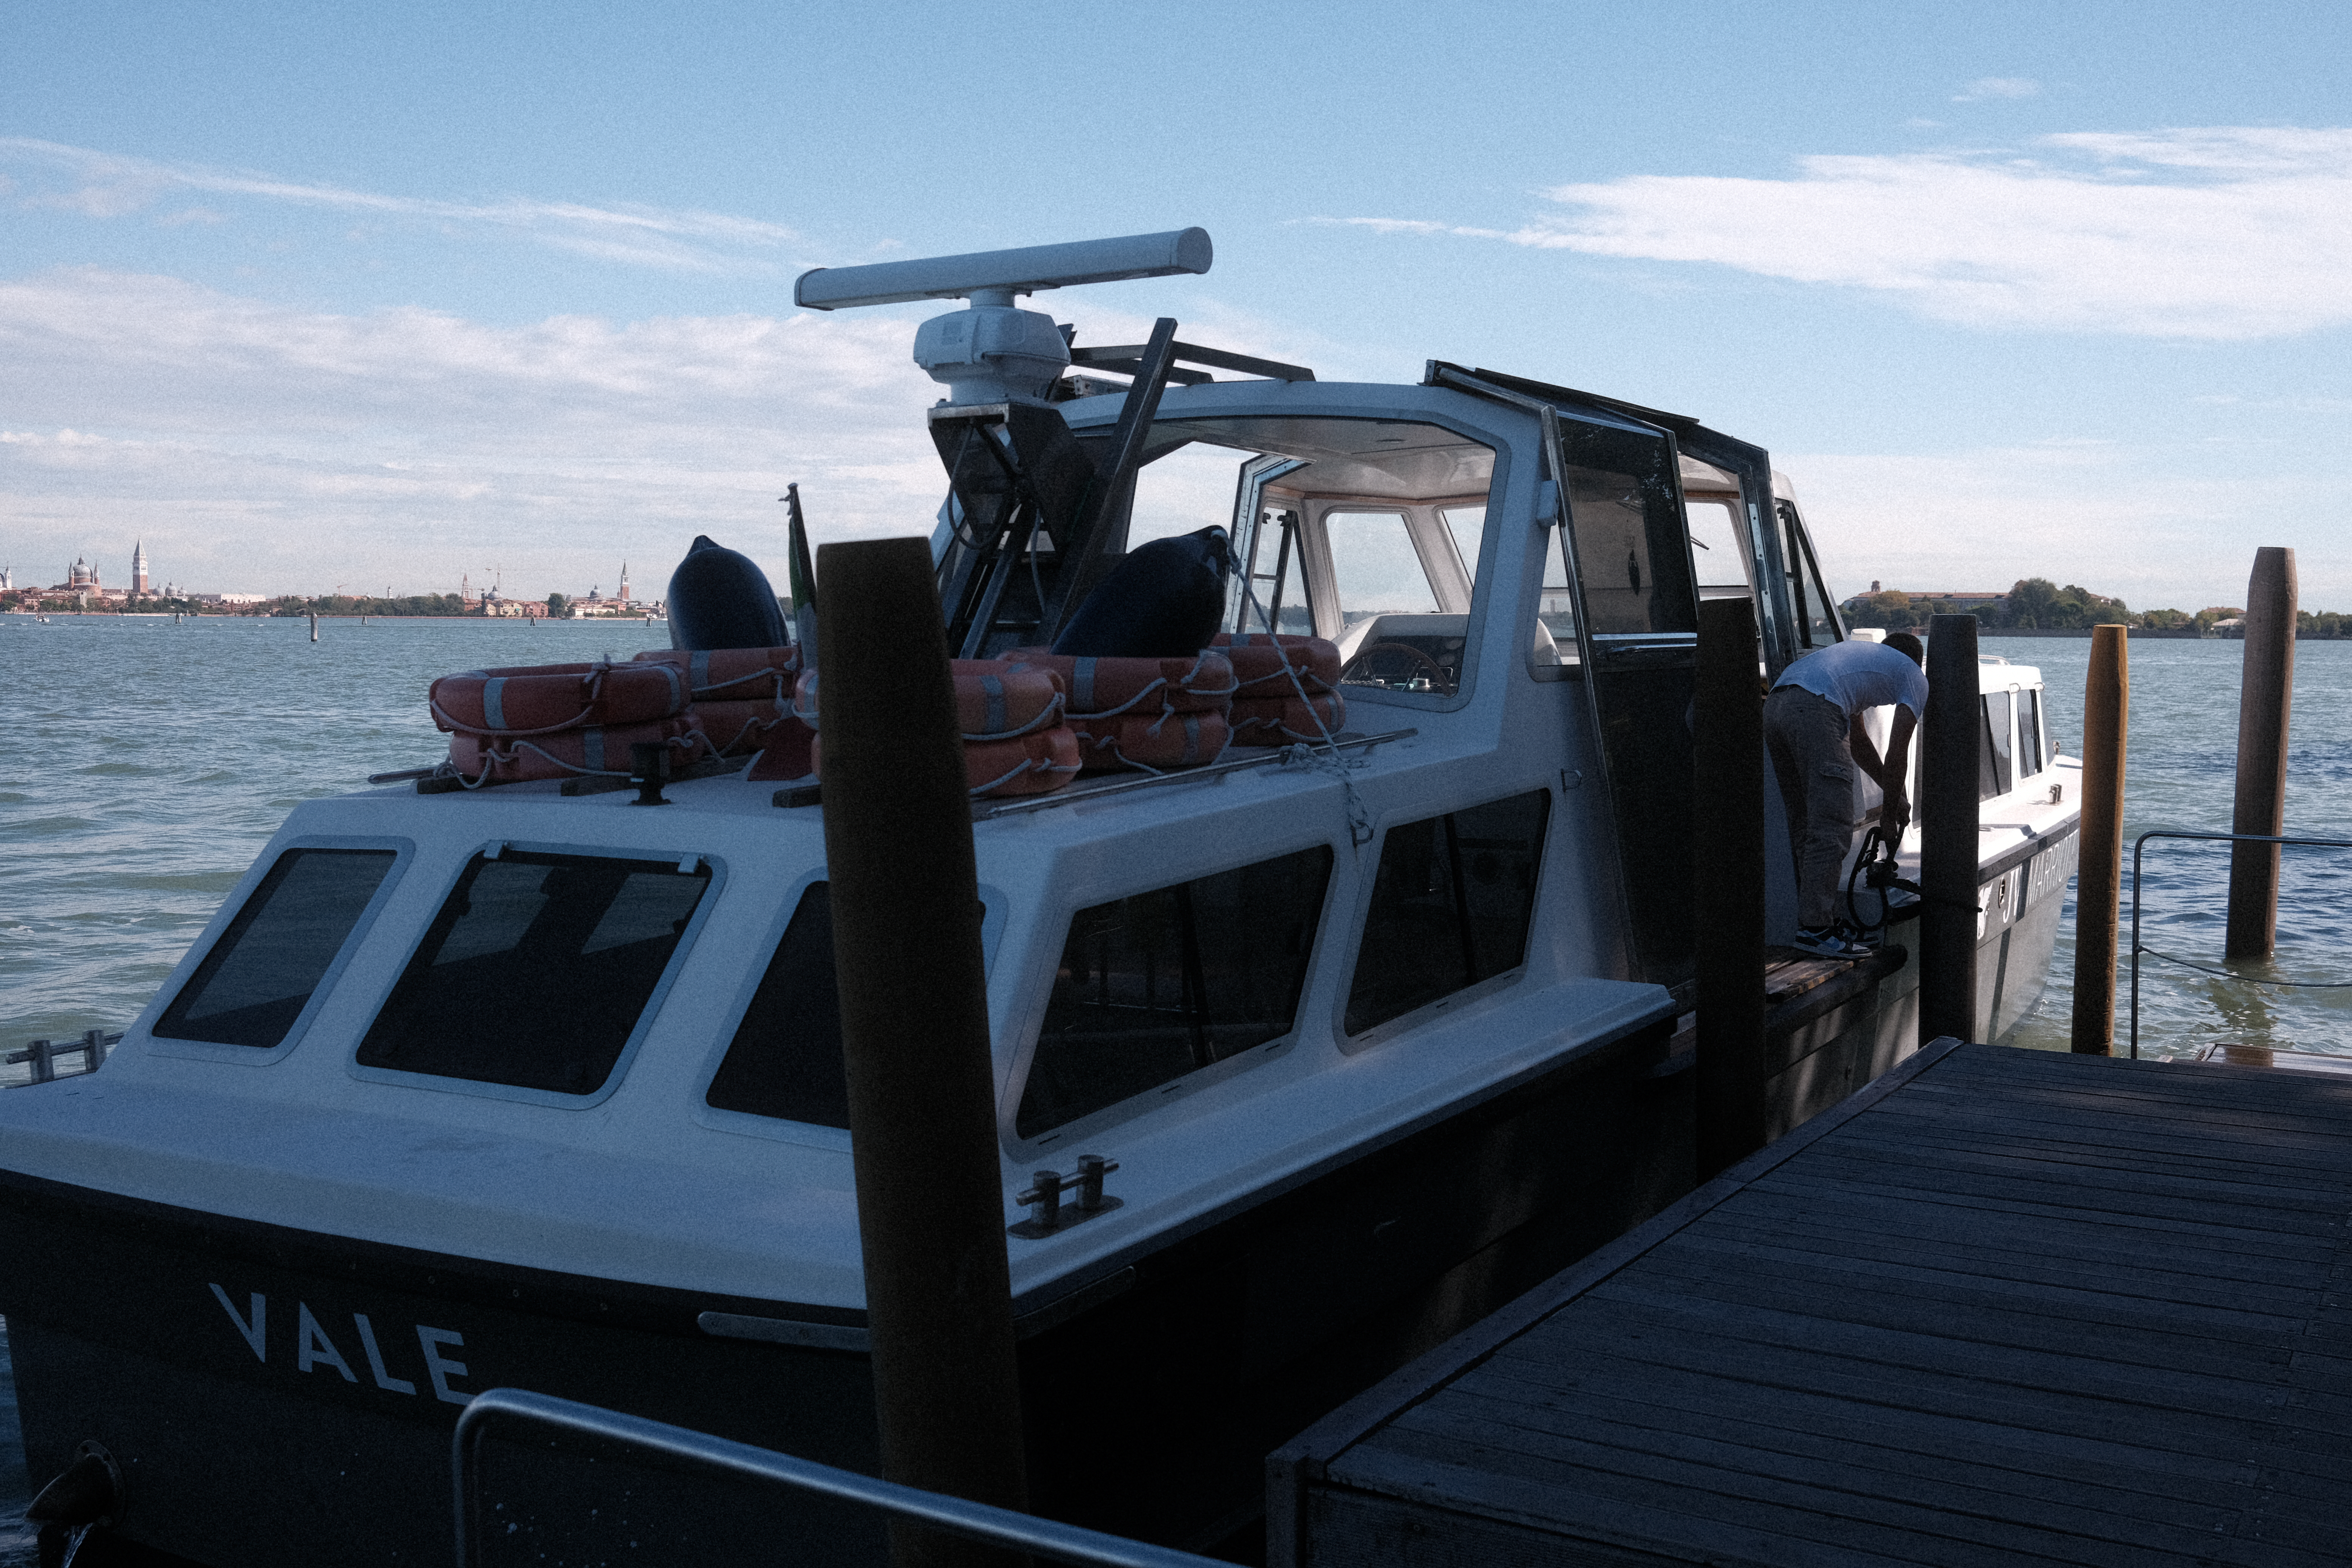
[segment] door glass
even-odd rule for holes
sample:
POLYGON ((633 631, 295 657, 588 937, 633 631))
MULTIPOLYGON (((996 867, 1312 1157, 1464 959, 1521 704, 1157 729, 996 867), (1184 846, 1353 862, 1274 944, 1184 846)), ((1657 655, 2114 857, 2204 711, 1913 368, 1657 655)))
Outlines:
POLYGON ((1632 475, 1573 468, 1570 470, 1569 504, 1592 630, 1599 635, 1639 633, 1656 630, 1654 605, 1659 590, 1659 574, 1654 561, 1641 487, 1632 475))
POLYGON ((2040 693, 2038 689, 2027 689, 2019 693, 2019 774, 2021 778, 2035 775, 2043 770, 2044 764, 2040 731, 2040 693))
POLYGON ((1796 608, 1801 645, 1807 647, 1824 647, 1840 640, 1835 621, 1805 535, 1793 507, 1784 500, 1775 503, 1785 531, 1785 555, 1791 585, 1791 599, 1796 608))
POLYGON ((1693 552, 1696 581, 1701 598, 1735 597, 1748 594, 1752 589, 1732 506, 1720 500, 1697 500, 1685 503, 1687 531, 1693 552))
POLYGON ((1343 629, 1374 616, 1385 614, 1435 614, 1440 609, 1401 511, 1334 510, 1324 513, 1324 526, 1337 585, 1343 629))

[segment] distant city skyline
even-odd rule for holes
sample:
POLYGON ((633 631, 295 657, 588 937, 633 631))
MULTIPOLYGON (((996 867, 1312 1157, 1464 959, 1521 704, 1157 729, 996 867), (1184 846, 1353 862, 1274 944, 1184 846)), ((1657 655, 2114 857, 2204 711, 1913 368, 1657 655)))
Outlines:
POLYGON ((1091 343, 1133 342, 1162 313, 1193 340, 1312 366, 1327 380, 1415 381, 1429 357, 1491 366, 1685 413, 1770 449, 1803 504, 1837 595, 1877 578, 1975 583, 2009 560, 2142 604, 2188 604, 2243 575, 2257 544, 2294 545, 2307 600, 2352 605, 2352 532, 2336 522, 2334 476, 2351 412, 2352 8, 2252 0, 2224 12, 2179 0, 1884 7, 1846 2, 1583 8, 1492 0, 1432 9, 1391 0, 1134 7, 983 28, 910 0, 714 1, 675 13, 546 5, 320 9, 267 0, 154 9, 23 0, 10 10, 0 147, 0 545, 21 573, 134 524, 174 581, 328 589, 356 577, 418 591, 498 562, 512 584, 588 585, 620 555, 668 566, 703 532, 783 576, 782 486, 797 480, 818 540, 928 531, 944 485, 922 418, 939 391, 908 359, 919 304, 824 316, 789 304, 801 268, 1203 225, 1218 247, 1211 275, 1073 289, 1037 300, 1091 343), (1141 79, 1178 84, 1182 112, 1136 113, 1088 88, 1141 79))
MULTIPOLYGON (((325 597, 339 594, 357 597, 401 597, 463 592, 472 573, 460 567, 455 583, 447 586, 405 586, 388 582, 381 589, 346 580, 331 588, 258 588, 237 584, 198 585, 176 583, 151 570, 152 563, 142 536, 134 539, 110 587, 104 584, 108 571, 104 551, 87 548, 79 550, 55 583, 42 572, 0 563, 0 593, 71 591, 76 567, 87 567, 108 595, 170 596, 175 588, 180 595, 234 595, 265 600, 284 596, 325 597)), ((562 593, 569 599, 587 600, 595 596, 616 600, 644 597, 630 584, 627 565, 625 562, 613 575, 614 592, 604 595, 601 582, 592 580, 586 587, 550 586, 532 592, 524 587, 498 589, 501 597, 545 598, 549 593, 562 593)), ((500 569, 492 566, 488 572, 496 580, 500 569)), ((471 590, 478 595, 484 585, 475 583, 471 590)))

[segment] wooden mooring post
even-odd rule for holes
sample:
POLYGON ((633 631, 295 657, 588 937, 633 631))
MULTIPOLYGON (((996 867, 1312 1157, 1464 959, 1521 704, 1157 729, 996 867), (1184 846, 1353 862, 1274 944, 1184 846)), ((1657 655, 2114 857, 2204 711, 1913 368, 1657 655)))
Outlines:
MULTIPOLYGON (((2294 550, 2281 547, 2259 548, 2251 576, 2245 615, 2233 833, 2276 837, 2282 835, 2297 610, 2297 583, 2294 550)), ((2274 951, 2281 846, 2241 842, 2232 845, 2224 954, 2230 960, 2266 958, 2274 951)))
POLYGON ((2113 1055, 2116 979, 2123 803, 2128 714, 2127 630, 2123 626, 2095 626, 2085 688, 2079 864, 2076 897, 2077 921, 2071 1042, 2074 1053, 2113 1055))
POLYGON ((1765 980, 1764 749, 1753 604, 1745 597, 1701 602, 1695 715, 1695 785, 1692 841, 1696 963, 1696 1174, 1704 1182, 1765 1145, 1767 1128, 1764 1043, 1765 980))
MULTIPOLYGON (((818 552, 825 591, 818 627, 824 685, 821 779, 853 1162, 885 1479, 1025 1512, 1026 1483, 974 847, 944 628, 927 541, 909 538, 824 545, 818 552)), ((899 1568, 1005 1568, 1011 1555, 955 1537, 893 1523, 892 1553, 899 1568)))
POLYGON ((1921 972, 1918 1027, 1920 1043, 1946 1037, 1966 1041, 1976 1038, 1979 835, 1978 797, 1982 724, 1978 670, 1978 621, 1972 615, 1937 615, 1930 618, 1926 668, 1930 688, 1923 728, 1917 808, 1921 837, 1921 972))

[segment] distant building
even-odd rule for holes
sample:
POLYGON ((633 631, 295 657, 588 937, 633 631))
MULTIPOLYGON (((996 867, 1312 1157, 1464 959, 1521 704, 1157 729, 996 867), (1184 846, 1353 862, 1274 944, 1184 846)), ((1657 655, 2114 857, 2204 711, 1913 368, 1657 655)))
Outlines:
POLYGON ((622 564, 616 597, 619 603, 625 605, 631 598, 632 591, 629 580, 627 564, 625 561, 622 564))
MULTIPOLYGON (((1949 605, 1953 612, 1965 614, 1988 607, 1997 613, 2005 612, 2009 595, 2004 592, 1916 590, 1900 590, 1916 608, 1932 601, 1938 605, 1949 605)), ((1879 580, 1873 580, 1868 593, 1852 596, 1839 606, 1847 615, 1867 614, 1870 609, 1868 600, 1885 591, 1879 580)))
POLYGON ((53 585, 51 592, 103 596, 104 592, 99 569, 89 564, 82 557, 78 557, 69 568, 65 583, 53 585))
POLYGON ((143 552, 143 540, 135 544, 131 563, 131 594, 135 596, 144 596, 148 594, 149 575, 148 561, 143 552))

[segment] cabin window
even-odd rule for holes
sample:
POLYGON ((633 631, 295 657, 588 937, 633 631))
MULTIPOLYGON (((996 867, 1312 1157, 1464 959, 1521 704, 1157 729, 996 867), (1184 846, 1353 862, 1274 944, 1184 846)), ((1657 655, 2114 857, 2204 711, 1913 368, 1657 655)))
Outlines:
POLYGON ((1328 846, 1316 847, 1081 910, 1072 921, 1015 1120, 1017 1135, 1027 1140, 1138 1095, 1173 1088, 1193 1073, 1276 1041, 1291 1033, 1333 861, 1328 846))
POLYGON ((2011 726, 2012 711, 2011 694, 2007 691, 1984 695, 1980 700, 1982 731, 1979 748, 1979 799, 1990 799, 2008 793, 2014 784, 2011 726))
POLYGON ((1345 1033, 1353 1036, 1522 964, 1531 920, 1549 804, 1549 792, 1538 790, 1473 808, 1391 827, 1385 838, 1344 1019, 1345 1033))
POLYGON ((159 1037, 265 1048, 283 1043, 341 952, 397 857, 390 850, 296 848, 282 853, 152 1032, 159 1037))
POLYGON ((706 1103, 717 1109, 842 1129, 848 1126, 840 1009, 827 881, 816 881, 804 890, 707 1093, 706 1103))
POLYGON ((1441 609, 1402 511, 1334 510, 1325 512, 1323 522, 1340 606, 1343 628, 1381 614, 1433 615, 1441 609))
POLYGON ((468 863, 359 1048, 359 1065, 573 1095, 592 1094, 604 1084, 666 974, 684 932, 711 882, 708 865, 545 854, 508 849, 495 858, 478 854, 468 863))
POLYGON ((1163 447, 1146 458, 1136 478, 1124 547, 1129 552, 1150 542, 1190 534, 1209 524, 1230 528, 1236 491, 1237 469, 1252 459, 1251 455, 1216 445, 1189 441, 1172 447, 1163 447))
POLYGON ((2025 689, 2018 694, 2019 777, 2023 778, 2038 774, 2045 766, 2040 725, 2040 689, 2025 689))

